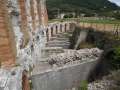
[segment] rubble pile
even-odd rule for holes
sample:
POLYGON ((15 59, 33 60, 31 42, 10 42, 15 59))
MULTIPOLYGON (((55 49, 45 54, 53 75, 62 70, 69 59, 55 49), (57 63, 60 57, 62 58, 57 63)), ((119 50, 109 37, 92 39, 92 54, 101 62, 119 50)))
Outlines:
POLYGON ((113 86, 114 81, 106 80, 100 80, 102 81, 95 82, 88 84, 88 90, 110 90, 110 87, 113 86))
POLYGON ((59 67, 66 65, 77 63, 80 63, 85 62, 91 60, 95 60, 100 59, 101 55, 103 51, 97 48, 92 48, 94 49, 88 49, 74 50, 68 50, 67 52, 56 55, 49 56, 51 57, 46 61, 51 65, 57 65, 59 67))

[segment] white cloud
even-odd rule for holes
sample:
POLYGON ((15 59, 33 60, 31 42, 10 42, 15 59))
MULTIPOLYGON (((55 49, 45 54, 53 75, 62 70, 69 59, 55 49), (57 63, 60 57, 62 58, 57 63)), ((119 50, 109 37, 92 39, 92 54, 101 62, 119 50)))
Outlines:
POLYGON ((120 0, 108 0, 115 3, 120 6, 120 0))

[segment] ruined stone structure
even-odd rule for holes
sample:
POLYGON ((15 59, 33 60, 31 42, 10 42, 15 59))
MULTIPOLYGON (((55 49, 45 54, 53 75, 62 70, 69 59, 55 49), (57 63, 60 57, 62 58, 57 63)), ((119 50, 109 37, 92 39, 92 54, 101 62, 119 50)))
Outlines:
POLYGON ((15 38, 13 34, 12 28, 11 25, 10 18, 8 14, 7 7, 7 0, 0 0, 0 7, 1 5, 0 12, 0 43, 1 41, 0 46, 0 62, 2 67, 10 67, 15 65, 15 58, 16 54, 15 53, 16 51, 15 46, 16 48, 15 44, 15 40, 14 40, 15 38))
POLYGON ((66 31, 70 29, 69 25, 71 24, 69 22, 67 28, 67 23, 55 24, 49 24, 48 26, 48 21, 47 12, 44 0, 0 0, 0 6, 1 4, 0 13, 0 31, 1 31, 0 35, 0 39, 1 43, 0 44, 0 62, 1 66, 0 71, 0 90, 2 89, 3 90, 29 90, 28 79, 27 72, 30 72, 31 70, 35 65, 37 61, 41 61, 41 49, 43 49, 45 47, 47 39, 48 38, 49 41, 53 34, 54 35, 61 32, 61 33, 66 31), (54 32, 52 31, 51 28, 54 28, 54 32), (46 37, 46 32, 47 34, 47 38, 46 37), (50 29, 48 32, 49 27, 50 29), (62 29, 61 30, 61 31, 58 30, 62 29))
MULTIPOLYGON (((66 81, 71 82, 67 84, 69 85, 68 86, 63 85, 62 89, 58 86, 60 88, 56 90, 60 90, 67 88, 71 88, 71 87, 75 80, 79 78, 82 74, 83 79, 86 79, 88 74, 89 74, 89 70, 92 70, 93 66, 95 66, 99 59, 102 52, 101 50, 97 49, 92 49, 85 51, 87 50, 79 51, 75 50, 75 51, 61 49, 63 50, 62 54, 57 55, 57 60, 56 57, 49 58, 50 60, 45 59, 41 58, 43 54, 42 54, 45 49, 47 50, 46 48, 50 49, 55 47, 48 48, 50 47, 46 47, 48 42, 53 39, 54 36, 70 31, 74 30, 75 28, 76 23, 74 21, 68 22, 63 22, 49 23, 48 25, 48 19, 46 7, 46 1, 44 0, 0 0, 0 42, 1 40, 0 47, 0 61, 1 65, 0 72, 0 90, 30 90, 29 82, 29 78, 32 74, 33 76, 31 77, 34 83, 35 88, 38 88, 35 90, 40 90, 38 85, 36 87, 37 82, 35 82, 35 81, 38 76, 36 75, 39 75, 41 80, 49 81, 50 85, 56 85, 57 85, 64 82, 64 80, 60 82, 60 77, 67 78, 66 80, 66 81), (48 70, 43 72, 44 75, 51 73, 49 76, 52 77, 55 75, 56 80, 54 81, 53 78, 51 78, 47 77, 47 79, 41 78, 41 72, 38 66, 40 66, 38 62, 46 62, 49 64, 53 60, 56 59, 56 63, 52 63, 52 64, 48 70), (70 77, 68 79, 67 77, 71 71, 71 68, 73 72, 71 77, 73 77, 76 73, 77 76, 72 79, 68 80, 70 77), (82 72, 82 68, 87 67, 85 66, 89 66, 89 69, 85 68, 86 73, 82 72), (36 74, 31 71, 35 68, 39 70, 36 74), (78 69, 80 69, 82 73, 79 75, 78 74, 81 72, 77 72, 78 69), (58 64, 60 63, 60 68, 59 65, 58 65, 56 70, 55 66, 58 64), (79 64, 76 64, 74 58, 77 58, 76 61, 79 64), (64 59, 63 61, 60 59, 61 57, 64 59), (57 73, 62 70, 62 73, 57 73), (64 62, 70 62, 68 63, 64 64, 66 63, 64 62), (72 57, 71 55, 67 54, 72 54, 72 57), (50 83, 55 82, 53 84, 50 83), (67 58, 65 57, 68 56, 67 58), (72 64, 70 63, 73 62, 72 64), (63 64, 62 66, 61 63, 63 64), (48 72, 47 74, 45 73, 48 72), (64 73, 63 75, 61 74, 64 73), (56 84, 55 83, 57 80, 56 84)), ((50 87, 47 84, 45 88, 43 86, 42 90, 47 90, 45 89, 50 87)), ((57 88, 51 88, 49 90, 54 90, 57 88)), ((44 85, 44 82, 41 84, 40 85, 44 85)))
MULTIPOLYGON (((39 0, 0 0, 0 7, 1 5, 0 12, 0 42, 1 40, 0 47, 0 90, 29 90, 29 83, 28 79, 27 72, 30 72, 30 69, 34 66, 36 61, 40 59, 41 52, 41 48, 45 46, 46 40, 46 31, 44 23, 45 24, 47 25, 47 21, 48 20, 44 20, 45 22, 44 22, 40 19, 41 17, 41 12, 44 12, 40 5, 41 5, 41 1, 39 0), (22 84, 23 81, 23 86, 22 84)), ((46 12, 45 11, 47 17, 47 10, 46 12)))

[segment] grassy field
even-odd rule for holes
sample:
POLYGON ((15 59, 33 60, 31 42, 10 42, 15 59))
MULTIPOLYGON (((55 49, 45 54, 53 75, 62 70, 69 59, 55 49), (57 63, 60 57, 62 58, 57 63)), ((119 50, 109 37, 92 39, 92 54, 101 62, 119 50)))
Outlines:
POLYGON ((73 18, 69 19, 53 19, 48 22, 50 23, 55 22, 59 22, 70 21, 74 20, 78 22, 82 22, 91 23, 99 23, 112 24, 120 24, 120 20, 111 20, 107 19, 101 20, 92 20, 88 19, 90 20, 84 19, 73 18))
POLYGON ((84 22, 93 23, 99 23, 112 24, 120 24, 120 20, 80 20, 80 22, 84 22))

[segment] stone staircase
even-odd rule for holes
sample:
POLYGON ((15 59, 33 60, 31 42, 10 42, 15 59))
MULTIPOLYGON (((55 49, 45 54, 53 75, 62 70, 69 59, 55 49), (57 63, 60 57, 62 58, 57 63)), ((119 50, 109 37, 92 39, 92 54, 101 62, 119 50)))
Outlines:
POLYGON ((68 49, 70 44, 70 40, 69 39, 72 35, 72 31, 67 32, 58 34, 57 34, 51 38, 51 40, 47 42, 47 47, 60 47, 64 49, 68 49))

